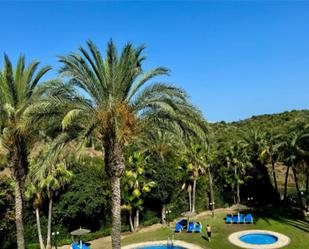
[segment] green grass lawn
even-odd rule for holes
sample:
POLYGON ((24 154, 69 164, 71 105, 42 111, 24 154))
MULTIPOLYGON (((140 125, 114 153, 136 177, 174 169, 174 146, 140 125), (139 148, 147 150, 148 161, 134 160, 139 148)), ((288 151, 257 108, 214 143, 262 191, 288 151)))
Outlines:
MULTIPOLYGON (((291 240, 290 244, 284 248, 297 249, 309 249, 309 222, 296 218, 295 215, 284 210, 261 210, 253 213, 255 220, 255 224, 225 224, 224 219, 225 213, 217 213, 213 219, 211 216, 205 216, 199 219, 203 225, 203 234, 190 234, 183 232, 175 235, 175 239, 197 244, 204 248, 219 249, 227 249, 238 248, 230 243, 228 240, 229 235, 234 232, 249 229, 263 229, 278 232, 288 236, 291 240), (208 242, 203 236, 205 236, 205 228, 208 223, 212 226, 212 241, 208 242)), ((170 229, 166 227, 150 232, 137 233, 122 240, 124 245, 146 241, 165 240, 174 233, 170 229)))

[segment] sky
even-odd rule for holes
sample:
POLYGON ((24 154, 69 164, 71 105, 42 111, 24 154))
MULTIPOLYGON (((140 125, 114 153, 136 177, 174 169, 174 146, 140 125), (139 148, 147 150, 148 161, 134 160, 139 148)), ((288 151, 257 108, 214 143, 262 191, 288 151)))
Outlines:
MULTIPOLYGON (((21 53, 26 55, 27 61, 39 59, 43 65, 51 65, 54 69, 48 74, 48 78, 56 77, 60 65, 57 61, 57 56, 67 54, 71 51, 76 51, 80 45, 84 46, 88 39, 93 40, 101 50, 105 52, 106 44, 111 37, 120 49, 127 42, 132 42, 137 45, 147 44, 145 70, 158 66, 168 67, 171 71, 170 76, 158 79, 185 89, 190 97, 191 102, 198 107, 208 121, 235 121, 251 117, 253 115, 268 114, 297 109, 309 109, 309 1, 281 1, 169 1, 140 2, 120 1, 64 1, 26 1, 16 2, 0 1, 0 56, 6 52, 14 63, 21 53)), ((0 67, 4 64, 0 58, 0 67)))

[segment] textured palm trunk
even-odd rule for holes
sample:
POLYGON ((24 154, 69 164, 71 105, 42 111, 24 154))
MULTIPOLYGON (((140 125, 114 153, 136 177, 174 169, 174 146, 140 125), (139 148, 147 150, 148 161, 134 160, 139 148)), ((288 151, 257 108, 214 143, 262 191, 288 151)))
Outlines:
POLYGON ((16 226, 17 246, 18 249, 25 249, 24 236, 23 213, 23 209, 24 211, 23 204, 23 199, 22 194, 24 187, 24 185, 22 181, 16 179, 15 188, 15 214, 16 226))
POLYGON ((191 210, 194 214, 195 210, 196 195, 196 186, 197 180, 195 177, 193 183, 192 199, 192 210, 191 210))
POLYGON ((48 221, 47 236, 47 240, 46 247, 47 249, 51 249, 52 245, 51 247, 51 229, 52 223, 51 225, 52 217, 52 209, 53 201, 51 197, 49 200, 48 217, 48 221))
POLYGON ((45 249, 43 238, 41 230, 40 216, 39 212, 39 208, 37 207, 35 208, 36 218, 37 228, 39 241, 40 247, 40 249, 45 249))
POLYGON ((112 235, 111 233, 112 239, 112 248, 115 249, 121 249, 121 206, 120 185, 120 177, 114 176, 112 177, 111 178, 112 198, 112 235))
POLYGON ((306 169, 306 201, 307 211, 309 208, 309 166, 307 162, 306 169))
POLYGON ((298 199, 299 204, 302 211, 304 211, 304 207, 303 205, 302 198, 299 187, 298 181, 297 174, 295 166, 296 165, 292 165, 292 170, 294 178, 296 188, 298 199))
POLYGON ((132 210, 130 210, 129 213, 129 221, 131 233, 132 232, 136 231, 134 229, 133 220, 132 215, 133 217, 132 210))
POLYGON ((108 130, 103 138, 102 142, 104 149, 104 155, 105 169, 107 173, 110 178, 111 189, 112 193, 112 228, 111 236, 112 240, 112 249, 121 249, 121 198, 120 179, 124 172, 125 168, 123 154, 123 145, 116 142, 116 134, 115 129, 113 124, 111 124, 108 130))
POLYGON ((166 208, 165 204, 162 205, 161 214, 161 220, 162 224, 166 224, 166 208))
POLYGON ((215 207, 214 198, 213 185, 212 176, 209 166, 207 167, 208 175, 209 184, 210 194, 210 203, 212 203, 211 205, 212 217, 214 217, 214 213, 215 207))
POLYGON ((137 208, 135 213, 134 220, 134 230, 137 231, 139 226, 139 211, 137 208))
POLYGON ((275 162, 272 160, 271 164, 272 162, 272 169, 273 177, 275 188, 275 189, 279 194, 277 183, 276 175, 275 166, 275 162))
POLYGON ((189 191, 189 210, 191 213, 192 209, 192 202, 191 195, 191 191, 189 191))
POLYGON ((236 185, 236 189, 237 197, 236 195, 237 199, 236 197, 237 203, 238 204, 240 204, 240 187, 238 181, 236 185))
POLYGON ((13 170, 13 174, 15 182, 15 218, 16 226, 17 248, 20 249, 25 249, 24 234, 24 227, 23 220, 24 216, 25 196, 25 181, 27 173, 28 168, 28 164, 26 144, 22 139, 18 139, 16 143, 12 149, 11 160, 11 167, 13 170))
POLYGON ((283 199, 286 203, 287 199, 287 190, 288 180, 290 165, 287 165, 287 169, 285 179, 284 190, 284 194, 283 199))

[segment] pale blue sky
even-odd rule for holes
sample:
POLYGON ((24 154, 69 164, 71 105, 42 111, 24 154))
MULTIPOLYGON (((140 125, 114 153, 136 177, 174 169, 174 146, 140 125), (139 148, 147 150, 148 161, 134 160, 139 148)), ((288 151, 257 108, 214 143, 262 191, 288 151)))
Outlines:
POLYGON ((87 39, 92 39, 103 51, 110 37, 121 47, 128 40, 138 45, 144 42, 148 47, 146 51, 148 58, 145 68, 161 65, 171 68, 171 76, 164 79, 185 89, 191 97, 191 101, 201 109, 208 121, 237 120, 264 113, 272 113, 295 109, 309 109, 309 2, 278 2, 255 1, 243 2, 188 2, 117 2, 61 1, 29 2, 0 2, 0 21, 1 25, 0 42, 0 52, 6 52, 14 62, 20 53, 25 53, 28 59, 40 59, 42 63, 51 65, 55 68, 48 77, 55 77, 59 65, 56 59, 56 55, 66 54, 70 51, 76 50, 79 45, 84 45, 87 39))

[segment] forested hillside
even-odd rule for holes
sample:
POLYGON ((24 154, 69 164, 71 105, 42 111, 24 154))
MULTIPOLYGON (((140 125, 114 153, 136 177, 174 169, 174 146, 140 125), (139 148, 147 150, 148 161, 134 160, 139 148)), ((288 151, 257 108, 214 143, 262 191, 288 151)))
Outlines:
MULTIPOLYGON (((265 148, 270 134, 274 137, 278 136, 279 141, 283 141, 291 134, 300 130, 306 130, 309 122, 309 110, 302 110, 269 115, 254 116, 248 119, 229 123, 222 122, 209 124, 207 150, 192 140, 186 150, 174 134, 167 133, 154 129, 145 134, 142 141, 137 141, 125 151, 127 169, 122 183, 122 229, 134 231, 141 225, 147 225, 159 222, 164 222, 178 216, 184 211, 194 209, 198 211, 221 207, 226 207, 238 202, 250 205, 263 205, 271 203, 277 206, 284 197, 284 188, 287 165, 284 156, 276 157, 275 167, 278 193, 276 193, 271 162, 266 157, 263 161, 260 156, 265 148), (230 170, 231 166, 240 171, 236 177, 230 170), (263 169, 263 164, 267 170, 267 178, 263 169), (167 210, 171 211, 168 218, 166 214, 167 210), (254 200, 246 199, 254 195, 254 200), (256 188, 262 188, 261 194, 256 188), (232 164, 236 161, 242 164, 232 164), (139 187, 132 182, 138 182, 139 187), (258 156, 255 150, 260 151, 258 156), (270 192, 265 195, 265 190, 270 192)), ((97 231, 90 239, 111 233, 110 197, 111 193, 108 178, 103 169, 102 153, 96 150, 96 142, 94 144, 83 149, 77 156, 70 147, 66 152, 67 156, 73 154, 67 162, 73 174, 70 183, 55 192, 52 222, 54 230, 60 231, 60 238, 64 243, 69 242, 69 231, 81 226, 97 231)), ((1 248, 12 248, 15 242, 13 211, 14 213, 13 191, 6 160, 5 153, 2 153, 0 164, 1 169, 7 169, 1 173, 0 217, 6 221, 1 225, 0 236, 1 248)), ((33 198, 27 204, 25 233, 27 243, 36 248, 37 235, 36 231, 33 198)), ((297 197, 293 173, 290 169, 287 182, 287 195, 293 202, 288 201, 288 205, 294 205, 297 197)), ((48 196, 44 195, 40 207, 43 234, 47 232, 48 196)), ((308 172, 306 163, 297 168, 298 182, 300 191, 306 192, 306 176, 308 172)), ((41 143, 35 150, 37 154, 41 154, 41 143)), ((305 206, 309 196, 303 200, 305 206)))

